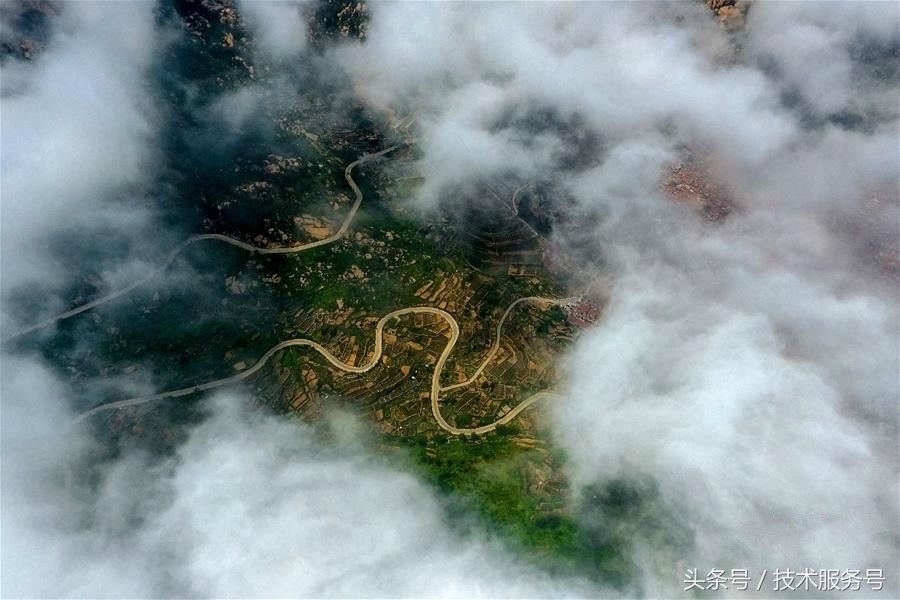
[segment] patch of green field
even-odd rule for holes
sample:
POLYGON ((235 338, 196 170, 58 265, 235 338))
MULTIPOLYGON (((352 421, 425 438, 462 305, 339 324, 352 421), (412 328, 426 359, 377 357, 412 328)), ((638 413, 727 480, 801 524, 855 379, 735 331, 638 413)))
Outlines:
POLYGON ((568 320, 564 311, 558 306, 554 305, 547 310, 543 320, 537 325, 537 333, 541 335, 547 335, 553 325, 564 325, 568 320))
MULTIPOLYGON (((580 505, 571 511, 564 509, 569 500, 564 497, 549 499, 528 490, 521 468, 524 463, 542 459, 536 451, 517 446, 512 439, 518 432, 516 425, 507 425, 488 435, 471 437, 438 435, 431 439, 421 436, 401 441, 414 458, 414 469, 447 498, 448 517, 463 528, 472 521, 491 532, 539 568, 555 574, 577 574, 620 588, 627 584, 634 570, 627 553, 628 541, 615 534, 598 536, 597 531, 583 527, 575 516, 583 511, 580 505)), ((594 500, 592 517, 618 503, 630 503, 635 499, 615 494, 610 502, 594 500)))

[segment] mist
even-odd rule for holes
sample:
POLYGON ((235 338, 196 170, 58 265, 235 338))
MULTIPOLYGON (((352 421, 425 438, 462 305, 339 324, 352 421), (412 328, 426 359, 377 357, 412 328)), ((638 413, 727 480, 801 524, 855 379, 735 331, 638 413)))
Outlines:
MULTIPOLYGON (((2 466, 0 473, 0 594, 4 597, 315 597, 382 596, 498 597, 590 595, 597 587, 579 579, 558 580, 536 571, 489 534, 448 522, 444 500, 407 470, 384 459, 366 442, 368 427, 340 414, 329 416, 323 433, 299 421, 262 412, 239 387, 203 403, 198 420, 182 427, 171 452, 158 454, 137 443, 112 446, 100 432, 106 424, 74 423, 79 410, 111 396, 153 392, 158 384, 150 377, 68 382, 65 371, 31 346, 5 342, 0 367, 2 466)), ((176 34, 161 24, 151 2, 110 5, 68 4, 50 20, 51 42, 29 61, 10 60, 3 66, 3 307, 5 335, 72 304, 66 292, 83 277, 101 275, 100 291, 118 289, 144 276, 172 246, 180 231, 159 232, 168 187, 180 179, 159 183, 154 178, 173 177, 163 158, 167 142, 157 136, 168 115, 153 86, 152 70, 176 34)), ((255 134, 261 120, 254 115, 270 90, 252 84, 187 107, 211 153, 229 147, 245 130, 255 134)), ((272 33, 266 27, 285 13, 268 5, 247 10, 247 19, 260 29, 263 49, 284 59, 303 49, 292 37, 303 30, 272 33)), ((89 321, 76 334, 77 354, 100 352, 89 321)), ((191 102, 197 98, 189 84, 179 88, 191 102)), ((190 281, 169 272, 162 280, 190 281)))
MULTIPOLYGON (((635 486, 681 536, 650 531, 642 516, 622 516, 624 531, 640 531, 626 550, 639 572, 628 592, 651 597, 681 596, 685 569, 883 568, 887 595, 900 593, 898 366, 900 355, 900 205, 897 56, 900 40, 896 3, 753 3, 740 29, 722 27, 703 3, 388 3, 371 5, 366 41, 332 45, 310 59, 302 4, 246 1, 237 5, 260 56, 290 70, 292 61, 350 78, 352 95, 386 118, 412 116, 422 185, 406 203, 424 217, 462 211, 483 181, 550 182, 570 199, 568 219, 553 228, 552 242, 579 261, 573 294, 589 286, 605 303, 601 320, 580 335, 564 361, 561 394, 539 414, 568 458, 565 468, 578 502, 624 482, 635 486), (673 168, 699 160, 717 185, 728 213, 715 220, 672 198, 662 183, 673 168)), ((397 464, 387 462, 365 441, 367 426, 332 414, 319 429, 251 407, 250 392, 238 388, 210 398, 169 456, 130 447, 102 461, 90 426, 74 427, 75 407, 95 404, 98 387, 73 388, 40 356, 3 350, 2 363, 2 595, 7 597, 318 596, 514 597, 623 595, 585 578, 550 576, 489 535, 449 524, 442 497, 397 464), (72 484, 70 471, 90 465, 90 483, 72 484)), ((74 248, 85 248, 109 290, 137 279, 178 239, 178 229, 160 236, 154 178, 162 175, 161 107, 146 82, 169 38, 150 3, 68 3, 54 20, 52 41, 31 62, 9 61, 3 65, 2 317, 4 331, 70 305, 66 292, 84 272, 74 248)), ((190 85, 184 85, 195 144, 211 162, 261 125, 259 105, 268 94, 294 94, 283 77, 274 77, 197 99, 190 85)), ((619 526, 600 512, 582 511, 580 525, 588 532, 619 526)), ((771 596, 771 580, 757 595, 771 596)))
MULTIPOLYGON (((153 26, 153 5, 148 2, 131 2, 100 13, 91 4, 70 4, 57 16, 49 18, 54 34, 48 46, 31 61, 12 60, 4 63, 2 92, 4 120, 2 140, 3 218, 2 257, 4 299, 28 286, 41 291, 30 295, 51 314, 63 305, 51 298, 62 291, 59 286, 75 279, 66 270, 76 265, 60 259, 53 245, 70 234, 84 257, 97 250, 85 242, 89 231, 118 241, 146 233, 142 230, 151 219, 153 211, 137 201, 146 190, 147 177, 157 159, 152 144, 157 116, 145 92, 142 77, 150 63, 157 36, 153 26)), ((10 333, 16 317, 3 310, 3 329, 10 333)), ((114 278, 120 265, 106 265, 109 277, 114 278)))
POLYGON ((303 22, 305 3, 295 0, 282 1, 278 0, 266 1, 242 0, 239 6, 241 14, 247 20, 261 50, 277 59, 297 59, 307 44, 306 26, 303 22))
POLYGON ((570 474, 580 490, 597 490, 618 480, 651 478, 694 536, 676 564, 654 546, 637 542, 633 554, 643 571, 643 592, 651 596, 677 596, 685 569, 748 568, 751 572, 816 565, 885 569, 889 590, 897 591, 898 533, 898 303, 896 259, 898 248, 898 80, 894 57, 900 40, 897 5, 862 3, 754 3, 737 32, 719 26, 702 4, 626 4, 378 5, 365 48, 341 54, 373 108, 417 116, 423 185, 414 202, 425 214, 487 199, 471 198, 466 183, 513 176, 521 182, 553 181, 574 197, 578 214, 554 231, 554 242, 580 257, 583 275, 607 301, 602 320, 582 336, 566 362, 568 379, 563 396, 549 407, 556 438, 571 457, 570 474), (714 224, 667 196, 661 187, 668 171, 700 155, 733 210, 714 224), (563 123, 576 121, 602 141, 602 151, 577 163, 558 160, 567 138, 536 116, 550 113, 563 123))

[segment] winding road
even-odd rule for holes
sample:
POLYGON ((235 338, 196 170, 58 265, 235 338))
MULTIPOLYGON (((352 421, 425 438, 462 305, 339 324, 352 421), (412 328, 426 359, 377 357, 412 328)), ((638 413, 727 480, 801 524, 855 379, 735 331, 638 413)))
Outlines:
POLYGON ((513 308, 522 302, 533 302, 548 305, 559 305, 571 302, 574 298, 558 299, 539 297, 524 297, 516 300, 506 309, 497 325, 495 339, 489 351, 472 376, 463 382, 441 388, 440 381, 444 367, 460 336, 460 328, 455 318, 444 310, 427 306, 407 307, 390 312, 381 318, 375 326, 375 344, 374 353, 369 361, 359 367, 343 362, 318 342, 304 338, 294 338, 283 341, 271 348, 249 368, 236 375, 180 389, 103 404, 82 413, 76 419, 76 423, 100 412, 138 405, 158 400, 183 396, 236 383, 248 378, 256 373, 278 352, 291 347, 307 346, 315 350, 334 366, 342 371, 354 373, 366 373, 377 365, 383 354, 383 329, 390 321, 411 314, 431 314, 443 318, 451 327, 451 335, 436 363, 432 377, 430 397, 432 414, 441 428, 454 435, 473 434, 477 435, 487 433, 513 420, 523 411, 536 402, 552 396, 553 392, 543 391, 530 396, 492 423, 473 428, 458 428, 446 421, 441 412, 439 402, 441 393, 469 385, 477 379, 499 350, 503 325, 513 308))
MULTIPOLYGON (((272 347, 249 368, 235 375, 175 390, 112 402, 95 407, 78 415, 74 422, 79 422, 101 412, 139 405, 153 401, 180 397, 237 383, 250 377, 262 369, 275 354, 290 347, 311 347, 335 367, 345 372, 366 373, 377 365, 383 354, 383 329, 388 322, 412 314, 431 314, 443 318, 451 327, 451 336, 438 359, 432 376, 430 397, 433 416, 441 428, 454 435, 483 434, 494 430, 499 426, 510 422, 534 403, 553 396, 553 391, 542 391, 527 398, 492 423, 472 428, 458 428, 446 421, 440 410, 440 394, 467 386, 477 380, 500 349, 502 328, 511 311, 520 303, 531 302, 547 305, 562 305, 572 302, 575 298, 558 299, 541 297, 524 297, 516 300, 509 305, 498 322, 492 346, 472 376, 462 382, 442 387, 440 381, 444 367, 460 336, 460 328, 454 317, 444 310, 427 306, 407 307, 390 312, 379 320, 375 328, 375 349, 372 357, 365 365, 357 366, 345 363, 316 341, 303 338, 288 339, 272 347)), ((213 240, 232 245, 252 253, 265 254, 292 254, 331 244, 345 236, 362 203, 363 194, 350 174, 355 167, 380 157, 398 148, 399 144, 361 157, 347 166, 344 172, 345 178, 355 195, 354 203, 337 231, 330 236, 313 242, 291 246, 258 247, 222 234, 198 234, 190 237, 172 251, 160 265, 144 277, 119 290, 35 324, 8 337, 4 342, 20 337, 110 302, 131 292, 162 272, 189 246, 200 241, 213 240)))
POLYGON ((355 201, 337 232, 328 237, 313 242, 292 246, 258 247, 222 234, 197 234, 190 237, 172 251, 160 265, 144 277, 121 289, 70 310, 49 318, 19 331, 4 339, 5 342, 18 338, 63 320, 67 319, 124 296, 166 270, 187 247, 201 241, 212 240, 223 242, 252 253, 265 254, 289 254, 296 253, 333 243, 343 237, 349 228, 359 209, 363 198, 361 191, 351 176, 351 172, 355 167, 380 157, 398 148, 400 143, 371 154, 364 155, 347 166, 344 173, 346 181, 355 193, 355 201))

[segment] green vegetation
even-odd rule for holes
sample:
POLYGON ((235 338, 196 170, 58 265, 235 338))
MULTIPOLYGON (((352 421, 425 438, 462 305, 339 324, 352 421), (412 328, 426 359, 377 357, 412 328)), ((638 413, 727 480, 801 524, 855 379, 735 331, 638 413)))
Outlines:
POLYGON ((548 334, 552 326, 562 324, 568 321, 565 312, 558 306, 552 306, 550 309, 546 311, 546 317, 537 325, 537 333, 544 336, 548 334))
MULTIPOLYGON (((499 311, 521 296, 556 295, 551 283, 539 278, 482 275, 437 223, 426 227, 387 204, 386 185, 399 197, 410 196, 413 183, 408 179, 387 184, 376 162, 353 173, 365 199, 346 239, 296 255, 257 255, 215 242, 192 245, 162 276, 112 304, 60 325, 51 337, 36 343, 60 372, 88 390, 96 379, 117 376, 165 390, 227 376, 247 367, 313 312, 353 309, 353 317, 344 322, 318 320, 302 335, 326 344, 340 336, 354 336, 359 344, 372 341, 372 327, 360 327, 360 316, 379 316, 401 307, 428 303, 413 294, 426 283, 458 276, 464 282, 478 281, 480 294, 465 316, 486 324, 475 339, 463 339, 473 357, 483 355, 499 311)), ((334 119, 329 107, 301 102, 289 122, 297 127, 279 128, 275 119, 291 111, 267 99, 261 119, 266 126, 226 132, 219 121, 202 119, 228 91, 242 88, 252 77, 246 63, 235 58, 249 55, 239 31, 214 18, 206 42, 187 35, 166 52, 155 76, 171 91, 164 130, 166 163, 178 191, 163 190, 166 221, 179 236, 198 231, 216 231, 258 243, 296 243, 295 217, 313 215, 339 225, 350 206, 338 196, 352 197, 343 177, 344 164, 381 143, 365 114, 344 115, 360 134, 348 143, 330 144, 323 124, 317 137, 299 135, 298 126, 314 131, 316 109, 334 119), (191 103, 181 81, 197 81, 202 94, 191 103), (220 42, 227 33, 237 33, 238 47, 226 47, 220 42)), ((585 569, 609 582, 627 571, 621 534, 582 530, 570 509, 563 485, 537 492, 527 476, 538 469, 558 477, 559 455, 518 446, 520 428, 510 423, 485 436, 388 437, 387 443, 407 447, 423 477, 449 498, 447 509, 463 524, 474 519, 547 570, 585 569)), ((188 426, 204 418, 199 395, 126 413, 119 430, 127 444, 141 435, 164 451, 171 450, 188 426)), ((328 37, 349 23, 352 38, 363 33, 366 15, 354 12, 341 21, 331 1, 317 12, 328 37)), ((279 357, 281 367, 297 368, 303 358, 321 362, 309 349, 290 349, 279 357)), ((544 336, 567 318, 555 307, 535 327, 544 336)), ((594 510, 610 510, 640 502, 627 494, 614 494, 594 510)), ((517 380, 479 382, 486 395, 517 380)), ((108 398, 91 397, 93 402, 120 399, 122 388, 111 384, 108 398)), ((469 413, 454 416, 457 426, 475 425, 476 417, 469 413)), ((411 361, 411 374, 424 380, 431 371, 411 361)), ((520 385, 523 398, 540 388, 533 382, 520 385)), ((329 374, 321 368, 320 390, 329 390, 329 374)), ((383 416, 389 420, 395 408, 387 407, 383 416)), ((83 296, 95 296, 97 291, 89 286, 83 296)), ((176 19, 170 10, 160 18, 176 19)))
POLYGON ((465 414, 460 414, 456 416, 455 421, 456 426, 461 427, 467 427, 471 425, 474 417, 470 414, 464 413, 465 414))
MULTIPOLYGON (((448 498, 447 509, 453 523, 464 527, 473 521, 493 532, 513 548, 520 551, 539 568, 555 573, 579 573, 618 587, 626 585, 632 568, 626 553, 629 541, 615 532, 601 535, 595 530, 585 530, 572 514, 579 514, 580 508, 573 513, 565 510, 566 498, 561 490, 554 499, 528 490, 522 468, 530 462, 543 463, 543 453, 516 445, 513 438, 520 430, 511 423, 488 435, 455 437, 439 434, 430 439, 424 436, 401 440, 412 454, 418 472, 448 498)), ((627 511, 636 498, 615 491, 588 506, 594 511, 627 511)))

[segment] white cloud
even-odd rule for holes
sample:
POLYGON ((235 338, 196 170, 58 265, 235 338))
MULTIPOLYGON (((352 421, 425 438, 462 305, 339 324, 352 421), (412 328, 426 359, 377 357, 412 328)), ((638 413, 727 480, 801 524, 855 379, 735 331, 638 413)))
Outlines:
MULTIPOLYGON (((757 3, 751 10, 741 56, 734 53, 701 4, 393 4, 375 5, 367 43, 331 53, 373 107, 418 116, 424 205, 446 202, 466 186, 497 175, 555 181, 572 193, 583 216, 576 232, 556 231, 576 251, 601 251, 613 282, 604 319, 570 355, 567 394, 553 406, 553 424, 579 490, 625 477, 650 476, 696 538, 687 567, 893 567, 898 556, 898 300, 895 282, 873 256, 873 248, 897 242, 897 81, 871 81, 853 52, 859 38, 888 51, 897 39, 893 5, 757 3), (657 180, 685 144, 706 155, 737 206, 725 222, 711 227, 660 195, 657 180), (602 152, 577 168, 558 160, 567 142, 545 113, 564 123, 578 123, 602 140, 602 152), (860 107, 872 118, 856 130, 827 124, 820 116, 860 107), (800 91, 801 107, 783 103, 784 91, 800 91), (799 40, 795 56, 785 40, 799 40)), ((418 482, 355 451, 321 449, 304 426, 234 410, 238 398, 224 396, 173 459, 160 464, 133 454, 106 469, 97 495, 76 499, 62 492, 64 455, 84 453, 85 439, 64 435, 63 389, 35 362, 18 364, 4 356, 3 389, 4 436, 3 595, 570 595, 597 591, 531 572, 484 537, 464 538, 446 526, 436 498, 418 482)), ((4 283, 54 275, 51 265, 26 258, 61 223, 80 226, 121 217, 96 200, 140 186, 152 124, 138 82, 152 28, 147 6, 128 4, 117 22, 75 4, 71 25, 30 71, 15 65, 4 70, 4 283)), ((248 19, 281 24, 261 37, 272 53, 296 53, 299 12, 293 6, 245 4, 248 19)), ((678 593, 682 575, 637 540, 646 593, 666 596, 678 593)), ((231 108, 247 106, 237 94, 231 108)))
POLYGON ((531 570, 485 536, 463 536, 450 528, 436 496, 413 477, 369 456, 358 445, 325 447, 309 427, 292 420, 247 411, 240 396, 222 395, 213 400, 207 420, 194 428, 175 456, 162 462, 131 453, 106 467, 96 493, 75 503, 60 476, 66 464, 77 459, 79 438, 59 435, 65 428, 59 405, 59 387, 48 372, 4 368, 4 424, 29 420, 28 435, 4 436, 3 596, 121 597, 125 596, 276 597, 500 597, 583 595, 594 590, 582 581, 557 581, 531 570), (5 468, 9 458, 18 468, 5 468))
MULTIPOLYGON (((3 296, 31 283, 50 287, 67 276, 48 248, 51 238, 76 229, 98 231, 111 227, 136 230, 149 216, 134 200, 141 192, 153 160, 154 113, 148 98, 144 77, 155 43, 152 2, 132 2, 113 5, 71 3, 65 7, 50 45, 31 62, 7 61, 3 68, 2 178, 3 182, 2 237, 3 296)), ((5 326, 11 317, 4 311, 5 326)))
POLYGON ((773 68, 775 78, 785 91, 796 93, 816 112, 826 114, 849 111, 889 110, 895 117, 898 111, 889 87, 897 81, 877 82, 863 74, 864 69, 854 63, 851 49, 864 54, 866 44, 889 48, 900 43, 900 10, 895 3, 871 2, 833 2, 826 5, 805 5, 794 3, 761 3, 749 11, 747 29, 750 54, 773 68), (887 94, 873 94, 873 87, 887 82, 887 94))
MULTIPOLYGON (((552 407, 559 441, 571 456, 572 475, 581 486, 607 483, 616 477, 649 475, 658 481, 665 501, 677 505, 696 536, 697 548, 684 557, 709 570, 722 560, 768 568, 810 564, 889 568, 897 562, 898 422, 898 299, 895 278, 880 264, 875 248, 896 246, 898 209, 897 80, 882 75, 897 40, 897 5, 872 3, 756 3, 736 52, 701 4, 596 4, 376 5, 366 47, 339 53, 373 107, 419 115, 423 204, 451 206, 463 194, 453 183, 513 173, 524 182, 553 179, 575 196, 581 216, 554 234, 575 252, 601 251, 613 281, 606 318, 578 343, 569 361, 568 393, 552 407), (659 193, 660 177, 685 145, 703 156, 736 206, 726 222, 710 227, 659 193), (575 169, 553 160, 565 139, 552 128, 501 123, 493 116, 503 112, 523 115, 549 110, 565 123, 572 115, 603 141, 603 154, 575 169), (819 118, 845 109, 866 114, 865 126, 848 130, 819 118), (799 92, 804 104, 785 102, 784 92, 799 92)), ((675 595, 681 580, 671 564, 654 564, 652 549, 644 548, 645 584, 651 595, 675 595)))
POLYGON ((307 45, 306 28, 304 21, 304 3, 293 0, 241 0, 239 6, 241 13, 249 24, 257 44, 263 51, 276 58, 283 59, 296 58, 307 45))

